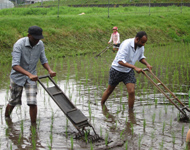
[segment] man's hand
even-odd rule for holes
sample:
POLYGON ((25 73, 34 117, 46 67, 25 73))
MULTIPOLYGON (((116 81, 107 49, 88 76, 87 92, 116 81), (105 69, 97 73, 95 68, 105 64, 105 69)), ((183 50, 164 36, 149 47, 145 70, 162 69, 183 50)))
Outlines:
POLYGON ((52 71, 49 72, 49 73, 51 77, 52 77, 56 76, 56 72, 52 71))
POLYGON ((136 68, 134 68, 137 73, 141 73, 142 71, 142 69, 140 68, 134 67, 136 68))
POLYGON ((149 70, 152 70, 152 66, 148 64, 146 65, 149 70))
POLYGON ((30 74, 32 75, 27 76, 33 81, 37 81, 38 80, 38 76, 36 75, 30 74))

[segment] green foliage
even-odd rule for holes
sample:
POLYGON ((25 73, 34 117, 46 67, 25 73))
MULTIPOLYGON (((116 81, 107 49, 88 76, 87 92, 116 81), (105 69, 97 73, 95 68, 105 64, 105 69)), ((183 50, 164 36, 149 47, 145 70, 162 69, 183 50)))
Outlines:
POLYGON ((88 53, 95 53, 99 52, 106 47, 112 31, 112 26, 118 26, 121 39, 121 42, 127 38, 134 37, 138 31, 143 30, 147 32, 148 36, 148 40, 147 45, 158 45, 169 44, 172 42, 181 42, 190 43, 190 24, 189 19, 190 9, 184 6, 184 13, 180 14, 179 7, 168 7, 170 11, 166 11, 166 8, 152 8, 152 12, 151 16, 148 16, 148 7, 137 7, 128 7, 110 8, 110 18, 107 17, 107 8, 100 8, 96 7, 88 8, 77 8, 61 6, 59 10, 59 19, 57 15, 58 10, 57 7, 40 8, 42 7, 34 8, 22 8, 4 9, 0 10, 0 19, 1 23, 0 30, 0 48, 1 46, 0 55, 0 64, 11 63, 11 53, 13 45, 18 39, 27 35, 28 26, 37 25, 43 28, 44 37, 43 41, 45 45, 47 58, 50 58, 80 55, 88 53), (77 15, 84 12, 84 15, 77 15))
MULTIPOLYGON (((180 5, 181 3, 181 0, 169 0, 171 1, 165 0, 150 0, 152 1, 146 0, 118 0, 120 1, 116 0, 110 0, 109 3, 112 4, 129 4, 146 3, 150 3, 148 2, 155 3, 176 3, 180 5)), ((108 0, 62 0, 59 2, 61 6, 62 5, 83 5, 87 4, 85 5, 92 4, 108 4, 108 0)), ((26 6, 24 7, 32 7, 33 5, 36 6, 44 6, 49 7, 47 6, 53 5, 53 6, 59 3, 58 2, 58 0, 53 0, 55 1, 51 1, 45 2, 45 0, 42 4, 41 2, 26 6)), ((187 0, 183 0, 182 2, 185 3, 190 2, 187 0)))

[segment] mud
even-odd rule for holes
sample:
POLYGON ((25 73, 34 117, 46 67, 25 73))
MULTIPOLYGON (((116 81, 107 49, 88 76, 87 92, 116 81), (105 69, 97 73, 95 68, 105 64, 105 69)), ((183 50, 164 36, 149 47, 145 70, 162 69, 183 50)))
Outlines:
MULTIPOLYGON (((60 109, 39 84, 38 87, 38 120, 36 126, 31 126, 30 122, 28 106, 26 104, 26 99, 25 90, 23 93, 23 102, 22 106, 18 106, 14 109, 10 120, 6 120, 4 117, 5 106, 9 97, 9 93, 8 84, 0 90, 1 103, 0 104, 0 149, 17 149, 22 150, 27 149, 35 149, 44 150, 42 149, 66 150, 72 148, 76 150, 87 150, 91 149, 100 150, 112 149, 113 150, 130 149, 134 150, 161 149, 169 150, 174 149, 185 149, 186 145, 185 139, 187 131, 189 130, 189 123, 178 121, 179 111, 165 99, 165 97, 157 91, 155 91, 151 85, 146 89, 141 88, 147 84, 143 76, 139 77, 142 86, 140 87, 136 84, 136 98, 134 110, 128 110, 127 95, 125 87, 121 84, 120 84, 106 102, 106 106, 102 108, 100 104, 101 96, 107 85, 108 75, 108 70, 101 71, 97 72, 98 79, 102 78, 102 83, 97 83, 95 78, 89 73, 88 78, 82 73, 83 64, 87 65, 89 60, 85 60, 82 56, 76 59, 72 58, 66 61, 73 62, 74 59, 77 63, 80 60, 84 62, 77 66, 79 72, 76 72, 74 65, 64 65, 58 63, 56 67, 61 69, 58 72, 57 78, 55 78, 56 82, 76 107, 82 111, 92 125, 99 136, 103 139, 93 143, 87 143, 83 140, 73 138, 77 131, 71 122, 68 121, 64 114, 60 109), (75 77, 77 73, 79 77, 75 77), (68 75, 68 69, 70 74, 68 75)), ((179 96, 186 105, 188 104, 188 95, 184 89, 180 92, 176 92, 176 95, 179 96)), ((106 62, 107 67, 110 62, 107 62, 106 58, 98 58, 100 62, 106 62)), ((45 72, 38 71, 42 76, 45 72)), ((183 87, 190 86, 184 83, 183 87)))

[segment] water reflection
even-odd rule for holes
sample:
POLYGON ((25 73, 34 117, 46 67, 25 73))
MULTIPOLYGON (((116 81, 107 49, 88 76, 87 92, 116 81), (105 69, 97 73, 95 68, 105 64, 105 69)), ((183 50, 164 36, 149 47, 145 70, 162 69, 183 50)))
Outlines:
MULTIPOLYGON (((36 150, 42 148, 46 148, 42 146, 39 139, 37 125, 35 124, 31 125, 29 129, 29 132, 24 133, 22 127, 22 122, 20 125, 20 131, 17 123, 13 123, 11 119, 6 119, 6 123, 8 127, 6 128, 5 133, 5 134, 10 141, 11 139, 11 143, 13 143, 13 147, 18 147, 12 149, 34 149, 36 150)), ((27 128, 23 129, 26 130, 26 129, 27 128)))
POLYGON ((102 114, 106 117, 106 120, 107 122, 115 123, 115 117, 113 116, 114 115, 109 112, 109 110, 106 105, 104 105, 102 106, 102 114), (111 120, 110 119, 111 119, 111 120), (110 120, 110 121, 109 121, 110 120))
MULTIPOLYGON (((135 114, 133 109, 128 109, 128 117, 126 117, 125 129, 122 131, 125 133, 133 135, 134 131, 133 132, 133 127, 136 123, 136 121, 135 114)), ((112 123, 116 123, 114 122, 119 121, 119 119, 117 118, 111 113, 110 112, 106 105, 103 105, 102 108, 102 114, 106 117, 106 121, 112 123)))

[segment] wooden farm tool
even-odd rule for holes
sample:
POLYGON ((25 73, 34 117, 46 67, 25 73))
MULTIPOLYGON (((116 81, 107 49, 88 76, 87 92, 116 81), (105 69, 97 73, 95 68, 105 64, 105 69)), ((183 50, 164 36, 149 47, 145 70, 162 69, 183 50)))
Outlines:
POLYGON ((46 76, 41 76, 37 79, 40 84, 54 101, 64 113, 78 131, 77 135, 76 133, 76 138, 83 138, 85 137, 89 138, 84 140, 88 140, 88 142, 92 141, 96 141, 99 140, 100 137, 99 136, 95 131, 92 125, 88 122, 88 118, 78 109, 74 106, 74 105, 64 93, 58 86, 54 81, 49 75, 44 75, 46 76), (53 84, 53 86, 49 87, 45 86, 42 82, 41 79, 43 79, 46 78, 50 80, 53 84), (89 130, 85 129, 87 127, 91 127, 93 130, 94 131, 94 135, 90 135, 90 134, 89 130))
POLYGON ((98 54, 95 56, 95 58, 99 56, 105 52, 110 48, 110 46, 114 45, 113 44, 109 44, 107 47, 98 54))
POLYGON ((142 73, 149 79, 152 84, 156 86, 159 91, 164 94, 165 97, 181 112, 183 116, 184 117, 180 119, 182 120, 187 121, 189 121, 189 118, 186 113, 185 110, 189 112, 190 112, 190 110, 172 93, 158 78, 154 75, 152 71, 147 68, 146 68, 144 69, 143 69, 142 73), (145 73, 145 71, 147 71, 159 82, 157 83, 156 83, 152 80, 150 76, 145 73), (170 97, 164 92, 167 91, 169 92, 171 96, 170 97), (163 89, 160 87, 158 86, 162 86, 163 88, 163 89), (170 98, 171 97, 173 98, 170 98))

